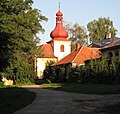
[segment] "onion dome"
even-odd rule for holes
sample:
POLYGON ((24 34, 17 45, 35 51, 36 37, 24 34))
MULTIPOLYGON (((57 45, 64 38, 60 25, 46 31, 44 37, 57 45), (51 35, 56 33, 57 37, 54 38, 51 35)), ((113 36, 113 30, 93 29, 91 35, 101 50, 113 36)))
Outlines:
POLYGON ((50 37, 53 39, 57 39, 55 40, 59 39, 63 40, 62 39, 66 40, 68 36, 68 33, 63 26, 63 16, 62 18, 63 15, 61 11, 60 12, 60 7, 58 11, 56 14, 56 25, 55 29, 51 32, 50 37))
POLYGON ((56 14, 56 16, 63 16, 62 12, 59 10, 56 14))

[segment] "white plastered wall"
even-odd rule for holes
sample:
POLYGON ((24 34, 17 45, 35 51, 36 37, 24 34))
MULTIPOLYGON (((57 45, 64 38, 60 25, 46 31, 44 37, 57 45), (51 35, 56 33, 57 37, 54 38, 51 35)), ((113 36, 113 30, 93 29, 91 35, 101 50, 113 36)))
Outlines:
POLYGON ((54 46, 53 44, 54 48, 53 47, 54 51, 54 55, 59 58, 57 59, 59 60, 71 53, 71 41, 67 40, 66 41, 62 40, 64 41, 58 40, 54 40, 54 46), (60 46, 63 45, 64 45, 64 52, 61 52, 60 50, 60 46))
POLYGON ((46 63, 52 61, 57 62, 57 58, 37 58, 37 62, 36 60, 37 63, 36 64, 37 68, 36 69, 37 77, 40 79, 44 78, 43 77, 43 73, 46 67, 46 63))

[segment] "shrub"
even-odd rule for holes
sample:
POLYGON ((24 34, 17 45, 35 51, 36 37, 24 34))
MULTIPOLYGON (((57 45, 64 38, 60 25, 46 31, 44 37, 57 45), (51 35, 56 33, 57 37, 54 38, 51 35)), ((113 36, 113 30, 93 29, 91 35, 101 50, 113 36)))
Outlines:
POLYGON ((1 80, 0 82, 0 87, 3 87, 4 85, 4 84, 1 80))
POLYGON ((108 62, 108 59, 104 58, 99 59, 91 60, 89 64, 89 67, 86 68, 86 73, 89 78, 88 82, 97 83, 116 83, 120 82, 120 74, 119 67, 120 63, 118 59, 119 58, 113 57, 111 61, 112 61, 110 65, 108 62))
POLYGON ((80 67, 78 66, 75 67, 70 69, 69 75, 66 77, 67 81, 68 82, 72 83, 77 82, 81 82, 80 77, 81 76, 80 73, 81 75, 80 67))
POLYGON ((85 65, 79 66, 74 67, 69 69, 68 73, 66 73, 66 66, 61 66, 51 67, 50 63, 46 68, 44 74, 44 78, 45 80, 49 80, 50 84, 51 82, 60 83, 66 83, 64 82, 72 83, 76 82, 83 83, 106 83, 110 84, 114 83, 115 84, 120 83, 120 72, 119 67, 120 69, 120 58, 113 57, 111 60, 111 64, 108 59, 104 58, 96 59, 89 61, 89 63, 86 67, 85 65))
POLYGON ((55 62, 51 61, 49 62, 48 62, 44 71, 44 81, 45 79, 48 83, 52 83, 50 82, 55 83, 61 83, 66 82, 65 69, 65 67, 64 66, 60 67, 62 66, 54 66, 56 67, 50 66, 55 62))

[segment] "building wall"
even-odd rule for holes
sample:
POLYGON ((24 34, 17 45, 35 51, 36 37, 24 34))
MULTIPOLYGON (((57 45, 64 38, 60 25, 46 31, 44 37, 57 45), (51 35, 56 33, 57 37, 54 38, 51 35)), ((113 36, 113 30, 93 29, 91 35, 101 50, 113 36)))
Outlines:
POLYGON ((72 67, 81 66, 81 65, 85 65, 85 63, 81 64, 83 63, 72 63, 72 67))
POLYGON ((54 61, 52 62, 57 62, 57 58, 36 58, 36 67, 37 65, 36 70, 36 74, 39 79, 42 79, 43 77, 43 73, 46 67, 46 64, 49 62, 54 61))
POLYGON ((110 55, 120 57, 120 48, 116 49, 109 50, 103 51, 102 52, 102 56, 108 58, 110 55))
POLYGON ((64 41, 58 40, 54 40, 53 45, 54 55, 59 58, 57 59, 59 60, 71 53, 71 41, 67 40, 66 41, 62 40, 64 41), (64 52, 61 52, 61 47, 60 49, 61 45, 64 45, 64 52))

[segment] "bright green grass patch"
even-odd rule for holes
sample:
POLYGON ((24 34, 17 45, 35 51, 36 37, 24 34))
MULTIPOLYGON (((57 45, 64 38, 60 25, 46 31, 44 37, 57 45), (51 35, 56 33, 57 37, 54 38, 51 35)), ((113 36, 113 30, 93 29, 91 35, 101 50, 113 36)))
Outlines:
POLYGON ((40 87, 45 89, 48 88, 53 88, 54 89, 61 88, 63 84, 52 83, 50 84, 41 84, 40 87))
POLYGON ((101 84, 84 84, 74 83, 71 83, 67 84, 42 84, 41 87, 42 88, 52 89, 57 90, 69 92, 79 93, 90 94, 120 94, 120 85, 101 84))
POLYGON ((36 94, 27 90, 28 89, 13 87, 2 87, 4 88, 0 88, 0 114, 10 114, 18 110, 19 110, 28 105, 35 99, 36 95, 36 94))

